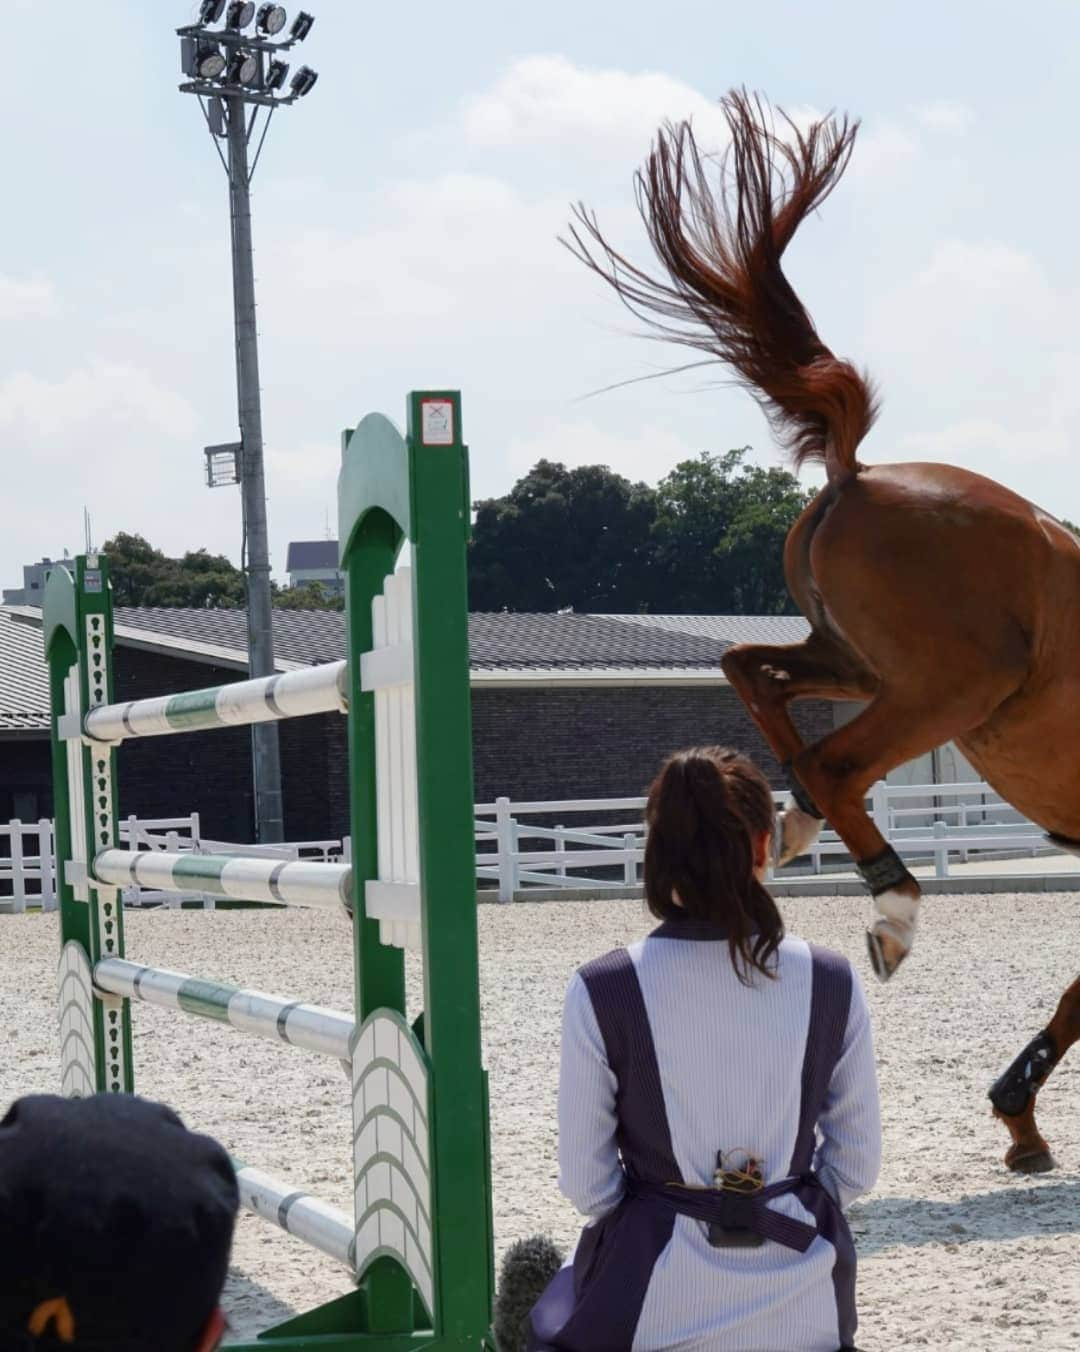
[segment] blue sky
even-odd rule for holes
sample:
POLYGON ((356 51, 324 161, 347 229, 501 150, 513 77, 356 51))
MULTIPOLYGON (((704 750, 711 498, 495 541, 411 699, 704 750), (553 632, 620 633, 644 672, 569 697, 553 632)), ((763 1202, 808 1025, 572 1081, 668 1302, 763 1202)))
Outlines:
MULTIPOLYGON (((749 443, 762 464, 776 461, 763 418, 747 395, 684 375, 583 400, 591 390, 677 362, 682 353, 640 340, 614 299, 557 245, 572 200, 589 202, 611 239, 641 253, 630 181, 661 118, 692 116, 703 142, 719 141, 714 97, 743 82, 795 110, 846 109, 864 122, 848 178, 790 249, 788 271, 830 347, 869 368, 883 391, 883 415, 863 450, 866 461, 937 459, 958 462, 1001 479, 1057 514, 1080 520, 1080 279, 1074 115, 1080 60, 1080 14, 1066 2, 1028 7, 966 3, 724 5, 593 0, 525 7, 465 0, 452 10, 419 0, 394 6, 311 0, 317 24, 298 55, 321 72, 315 92, 274 120, 255 184, 254 223, 273 562, 280 576, 288 539, 321 537, 334 501, 340 430, 374 408, 399 416, 409 387, 460 386, 476 496, 501 493, 539 457, 605 463, 631 477, 654 480, 684 456, 749 443)), ((195 4, 3 0, 6 203, 0 269, 0 453, 4 461, 0 583, 16 586, 22 562, 82 545, 82 508, 89 508, 98 544, 116 530, 138 531, 171 553, 202 546, 239 557, 237 490, 203 487, 201 446, 236 436, 225 181, 193 98, 179 94, 177 25, 193 16, 195 4)))

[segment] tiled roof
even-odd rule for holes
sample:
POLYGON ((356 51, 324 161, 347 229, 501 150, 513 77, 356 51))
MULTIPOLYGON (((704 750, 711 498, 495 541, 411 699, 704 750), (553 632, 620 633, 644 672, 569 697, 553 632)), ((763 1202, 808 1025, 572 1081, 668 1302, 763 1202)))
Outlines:
MULTIPOLYGON (((470 663, 474 670, 679 668, 684 669, 716 668, 730 641, 699 633, 626 623, 627 617, 568 614, 481 613, 469 616, 470 663)), ((246 616, 241 610, 118 608, 114 614, 117 628, 179 638, 243 652, 246 646, 246 616)), ((286 661, 307 664, 337 660, 345 655, 344 615, 339 611, 274 610, 275 655, 286 661)))
POLYGON ((337 540, 318 540, 314 541, 294 541, 289 543, 287 550, 286 571, 317 569, 337 570, 339 566, 338 545, 337 540))
MULTIPOLYGON (((246 652, 247 642, 246 610, 236 609, 118 607, 113 614, 117 629, 146 632, 148 638, 162 636, 233 650, 238 659, 246 652)), ((310 665, 338 660, 345 655, 345 635, 344 616, 341 612, 327 611, 274 609, 273 617, 275 655, 288 662, 310 665)))
POLYGON ((47 672, 44 664, 41 632, 38 627, 18 622, 0 609, 0 732, 47 728, 49 724, 49 694, 47 672))
POLYGON ((648 628, 703 636, 730 644, 757 643, 782 645, 802 642, 809 636, 810 626, 803 616, 689 615, 627 615, 619 617, 622 621, 648 628))
POLYGON ((469 616, 470 661, 472 669, 576 668, 625 670, 635 668, 715 669, 730 643, 699 635, 628 625, 624 617, 607 615, 482 613, 469 616))
MULTIPOLYGON (((805 637, 809 628, 801 617, 604 615, 480 613, 469 616, 470 667, 478 680, 498 679, 501 672, 523 679, 533 671, 540 682, 587 673, 590 680, 608 674, 650 681, 686 675, 687 679, 720 678, 719 661, 727 648, 738 642, 793 643, 805 637)), ((159 646, 181 656, 215 660, 241 668, 246 650, 246 614, 241 610, 121 607, 114 612, 119 644, 159 646)), ((0 731, 44 729, 48 726, 48 690, 41 645, 40 612, 18 607, 17 613, 0 610, 0 731)), ((278 609, 273 612, 275 654, 287 667, 335 661, 345 655, 344 615, 340 612, 278 609)))

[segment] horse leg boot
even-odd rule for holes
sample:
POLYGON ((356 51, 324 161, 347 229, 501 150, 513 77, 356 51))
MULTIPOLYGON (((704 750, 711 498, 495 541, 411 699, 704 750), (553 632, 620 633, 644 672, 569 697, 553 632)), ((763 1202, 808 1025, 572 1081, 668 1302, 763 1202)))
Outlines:
POLYGON ((994 1113, 1007 1127, 1013 1142, 1005 1156, 1005 1163, 1011 1169, 1021 1172, 1041 1172, 1054 1168, 1054 1163, 1048 1145, 1037 1129, 1035 1118, 1035 1100, 1042 1085, 1071 1046, 1080 1039, 1080 977, 1063 994, 1052 1021, 1026 1047, 988 1091, 994 1113))
POLYGON ((779 867, 813 847, 825 818, 793 770, 792 762, 806 747, 786 708, 794 699, 870 699, 875 692, 878 681, 845 650, 815 633, 805 642, 793 645, 739 645, 725 653, 721 661, 723 670, 784 769, 791 797, 779 814, 773 864, 779 867))
POLYGON ((958 730, 948 707, 913 707, 883 691, 849 723, 799 754, 792 763, 796 775, 846 844, 870 892, 873 904, 866 938, 873 971, 883 982, 891 977, 912 948, 918 920, 921 888, 866 811, 865 795, 873 783, 886 776, 891 769, 942 744, 958 730))

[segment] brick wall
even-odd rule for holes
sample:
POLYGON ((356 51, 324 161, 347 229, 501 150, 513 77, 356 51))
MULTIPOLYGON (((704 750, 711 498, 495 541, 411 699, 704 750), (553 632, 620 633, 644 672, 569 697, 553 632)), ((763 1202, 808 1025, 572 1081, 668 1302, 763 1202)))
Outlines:
POLYGON ((48 737, 18 736, 0 739, 0 823, 5 823, 16 817, 25 821, 36 821, 43 817, 52 817, 53 813, 50 750, 48 737))
MULTIPOLYGON (((475 786, 477 801, 489 802, 501 794, 518 800, 642 796, 664 757, 674 750, 701 744, 728 744, 751 755, 778 788, 783 784, 779 766, 734 691, 726 687, 633 687, 562 689, 474 689, 472 696, 475 786)), ((833 728, 833 706, 821 700, 795 705, 794 719, 808 740, 815 740, 833 728)))
MULTIPOLYGON (((250 728, 240 727, 208 732, 138 739, 125 742, 118 755, 119 810, 122 816, 133 814, 146 818, 177 816, 199 811, 202 831, 209 838, 243 842, 252 840, 253 810, 250 728)), ((152 697, 231 682, 243 677, 233 668, 224 668, 120 645, 114 652, 115 699, 119 702, 152 697)))
MULTIPOLYGON (((675 749, 709 742, 733 745, 753 756, 777 786, 782 784, 778 766, 734 692, 725 687, 611 687, 588 689, 475 689, 472 698, 475 791, 478 802, 505 795, 518 800, 642 795, 663 758, 675 749)), ((119 755, 120 811, 146 817, 178 816, 199 810, 204 833, 213 839, 252 840, 253 806, 249 728, 236 728, 207 733, 131 740, 119 755)), ((286 838, 295 839, 338 838, 349 831, 346 722, 329 714, 287 721, 280 725, 286 838)), ((116 697, 125 701, 237 680, 237 671, 120 646, 116 652, 116 697)), ((0 741, 0 821, 13 816, 15 793, 36 795, 37 816, 52 815, 48 741, 38 739, 0 741)), ((822 701, 795 705, 794 719, 808 740, 815 740, 833 727, 833 706, 822 701)))
MULTIPOLYGON (((242 842, 253 840, 254 814, 250 727, 128 741, 119 755, 119 789, 122 814, 134 812, 143 817, 165 817, 199 811, 203 833, 209 838, 242 842)), ((328 713, 279 723, 285 835, 288 840, 340 838, 348 829, 345 719, 328 713)), ((237 671, 119 646, 115 654, 116 699, 127 700, 183 691, 243 679, 237 671)))

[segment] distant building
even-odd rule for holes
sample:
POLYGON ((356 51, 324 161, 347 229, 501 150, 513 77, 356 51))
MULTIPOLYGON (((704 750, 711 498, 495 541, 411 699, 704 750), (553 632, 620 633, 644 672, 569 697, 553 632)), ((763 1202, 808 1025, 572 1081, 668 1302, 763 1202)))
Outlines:
MULTIPOLYGON (((43 557, 39 562, 23 566, 23 584, 22 588, 2 589, 2 603, 10 605, 22 605, 41 606, 44 593, 45 582, 49 571, 58 561, 43 557)), ((69 558, 65 550, 65 559, 69 558)))
MULTIPOLYGON (((490 804, 500 795, 519 801, 641 797, 666 754, 678 748, 705 743, 733 745, 754 756, 778 789, 784 775, 721 669, 721 657, 735 642, 796 643, 807 637, 808 626, 801 617, 527 614, 471 614, 469 637, 475 801, 490 804)), ((126 748, 119 783, 121 815, 172 817, 200 811, 204 835, 217 840, 250 841, 253 829, 251 742, 249 730, 240 726, 178 738, 138 738, 126 748)), ((245 677, 247 665, 245 612, 240 609, 118 608, 115 613, 115 699, 120 702, 206 687, 245 677)), ((40 610, 0 607, 0 822, 52 816, 48 680, 43 658, 40 610)), ((346 727, 340 715, 328 712, 280 724, 285 829, 288 840, 334 839, 350 831, 346 727)), ((340 611, 273 610, 275 661, 278 672, 339 660, 347 654, 346 617, 340 611)), ((796 725, 807 742, 817 741, 850 716, 850 704, 811 699, 795 706, 796 725)), ((890 773, 892 782, 926 783, 939 768, 944 782, 977 780, 975 772, 943 753, 936 765, 929 756, 890 773)))
POLYGON ((344 592, 344 576, 339 568, 338 542, 334 540, 292 541, 288 546, 286 569, 292 587, 314 582, 324 585, 329 591, 340 594, 344 592))

